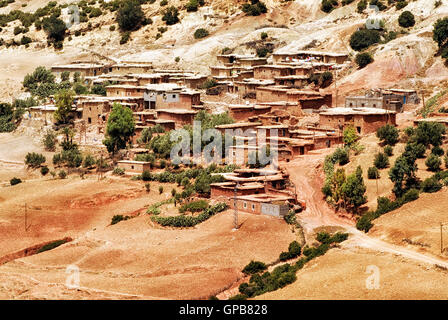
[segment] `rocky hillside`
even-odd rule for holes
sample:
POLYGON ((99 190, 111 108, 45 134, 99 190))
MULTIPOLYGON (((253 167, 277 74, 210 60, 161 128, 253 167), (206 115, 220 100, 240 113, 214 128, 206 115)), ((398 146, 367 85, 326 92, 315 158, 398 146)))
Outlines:
MULTIPOLYGON (((16 96, 20 80, 37 66, 65 62, 75 59, 96 59, 95 53, 117 60, 132 60, 151 61, 160 66, 174 67, 197 70, 206 73, 209 66, 215 62, 215 56, 225 49, 240 53, 256 53, 257 48, 268 45, 271 50, 311 49, 349 53, 353 61, 357 53, 349 45, 350 36, 359 28, 364 27, 368 17, 376 16, 383 20, 382 42, 371 46, 366 50, 374 56, 374 62, 360 70, 354 61, 350 71, 337 76, 339 102, 342 103, 344 94, 369 88, 394 86, 426 88, 428 93, 435 91, 448 79, 448 71, 441 58, 436 56, 437 45, 432 38, 433 24, 440 18, 448 16, 448 3, 438 0, 411 0, 403 9, 392 0, 383 0, 383 11, 377 12, 368 8, 359 13, 358 8, 360 1, 341 1, 328 13, 322 11, 322 0, 306 0, 286 1, 264 0, 268 12, 257 16, 250 16, 241 10, 244 0, 205 0, 203 5, 198 5, 197 11, 186 10, 187 4, 196 0, 171 0, 141 1, 146 21, 138 30, 128 33, 129 39, 126 43, 123 39, 125 34, 116 23, 117 11, 112 9, 120 0, 101 1, 91 0, 77 3, 82 15, 81 22, 70 27, 60 50, 56 50, 47 44, 47 34, 42 27, 39 31, 35 23, 26 28, 19 19, 9 22, 1 28, 0 67, 3 71, 1 79, 5 86, 0 89, 0 95, 4 100, 16 96), (168 26, 163 19, 164 10, 172 6, 178 9, 179 22, 168 26), (415 18, 415 25, 408 28, 399 27, 398 18, 404 11, 411 11, 415 18), (209 36, 195 40, 194 33, 199 27, 208 30, 209 36), (269 37, 262 42, 260 35, 265 31, 269 37)), ((13 10, 20 10, 28 14, 47 6, 48 2, 40 0, 17 0, 0 9, 1 18, 8 17, 13 10)), ((54 2, 54 11, 61 7, 61 17, 69 17, 67 6, 74 1, 60 0, 54 2)), ((334 84, 327 90, 336 90, 334 84)))

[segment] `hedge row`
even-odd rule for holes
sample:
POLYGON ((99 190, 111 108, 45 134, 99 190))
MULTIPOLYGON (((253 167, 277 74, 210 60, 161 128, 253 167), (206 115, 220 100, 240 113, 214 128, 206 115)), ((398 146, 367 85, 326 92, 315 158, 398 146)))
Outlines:
POLYGON ((208 208, 202 212, 202 213, 195 217, 182 215, 178 216, 166 217, 152 216, 151 219, 155 222, 163 226, 180 227, 192 227, 196 225, 205 221, 217 213, 224 211, 228 206, 224 203, 218 203, 218 204, 208 208))

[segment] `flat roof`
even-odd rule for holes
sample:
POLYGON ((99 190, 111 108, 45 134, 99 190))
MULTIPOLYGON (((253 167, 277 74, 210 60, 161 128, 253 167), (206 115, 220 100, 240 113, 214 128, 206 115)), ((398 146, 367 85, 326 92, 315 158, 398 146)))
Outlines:
POLYGON ((378 115, 387 114, 395 114, 395 112, 393 111, 389 111, 384 109, 376 108, 354 108, 338 107, 336 108, 330 108, 320 112, 321 115, 363 115, 380 114, 378 115))
POLYGON ((52 66, 51 69, 55 68, 74 69, 84 69, 97 68, 101 68, 105 66, 105 65, 100 64, 84 63, 72 63, 74 64, 56 65, 52 66))
POLYGON ((236 123, 220 125, 219 125, 214 128, 221 129, 235 128, 246 127, 250 127, 257 126, 263 124, 260 122, 236 122, 236 123))
POLYGON ((122 161, 118 161, 118 163, 131 164, 150 164, 150 162, 141 161, 127 160, 120 160, 122 161))
POLYGON ((342 57, 348 57, 348 54, 344 53, 328 52, 321 51, 303 50, 291 50, 284 48, 282 48, 273 53, 273 55, 300 55, 304 54, 311 55, 321 56, 342 57))
POLYGON ((257 202, 268 203, 278 201, 286 201, 294 199, 293 197, 289 195, 269 194, 255 194, 251 195, 243 195, 235 197, 239 200, 243 200, 257 202))
POLYGON ((156 109, 157 114, 158 113, 160 112, 178 114, 197 114, 198 111, 191 110, 189 109, 174 108, 172 109, 156 109))

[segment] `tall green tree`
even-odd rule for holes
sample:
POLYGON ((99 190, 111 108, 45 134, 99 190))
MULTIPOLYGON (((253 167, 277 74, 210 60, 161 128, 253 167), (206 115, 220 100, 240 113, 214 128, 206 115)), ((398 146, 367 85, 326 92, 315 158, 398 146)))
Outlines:
POLYGON ((351 127, 347 127, 343 132, 343 139, 344 145, 350 148, 354 146, 359 137, 354 127, 350 126, 351 127))
POLYGON ((114 104, 108 120, 106 130, 106 138, 103 142, 107 148, 110 153, 114 153, 121 149, 124 149, 129 141, 130 143, 131 138, 135 133, 135 123, 133 115, 131 109, 124 107, 121 104, 115 103, 114 104))
POLYGON ((66 124, 69 122, 71 114, 73 110, 73 106, 75 93, 71 90, 62 89, 55 96, 55 105, 57 109, 54 114, 55 120, 60 123, 66 124))
POLYGON ((358 166, 355 173, 348 176, 345 182, 342 186, 342 191, 344 195, 346 203, 348 204, 349 208, 353 210, 354 213, 358 213, 359 207, 367 202, 367 198, 365 194, 366 192, 366 187, 362 175, 362 170, 360 166, 358 166))
POLYGON ((145 16, 143 12, 139 1, 135 0, 123 0, 117 14, 116 20, 119 26, 122 31, 131 31, 138 30, 141 26, 145 16))

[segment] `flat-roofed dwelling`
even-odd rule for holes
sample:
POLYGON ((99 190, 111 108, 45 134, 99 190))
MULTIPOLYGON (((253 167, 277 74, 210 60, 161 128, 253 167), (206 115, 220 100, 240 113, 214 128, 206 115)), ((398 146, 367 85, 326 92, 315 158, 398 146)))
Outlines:
POLYGON ((96 76, 106 73, 108 73, 109 66, 102 64, 98 63, 84 62, 73 62, 73 63, 62 65, 56 65, 51 67, 51 71, 59 78, 63 72, 69 72, 72 76, 76 71, 80 73, 81 78, 96 76))
POLYGON ((327 52, 320 51, 302 50, 294 50, 286 48, 283 48, 273 53, 273 57, 274 63, 291 62, 308 61, 324 63, 328 63, 341 64, 348 60, 348 54, 343 53, 327 52))
POLYGON ((396 126, 396 112, 383 109, 371 108, 346 108, 340 107, 336 108, 332 108, 319 112, 319 125, 333 128, 343 130, 347 127, 351 126, 355 128, 359 134, 366 134, 376 132, 378 128, 388 123, 396 126))
POLYGON ((387 90, 379 89, 368 90, 364 96, 347 96, 346 99, 345 106, 350 108, 357 107, 379 108, 399 112, 403 112, 403 105, 409 103, 414 104, 418 104, 420 100, 415 90, 395 89, 389 89, 387 90))

